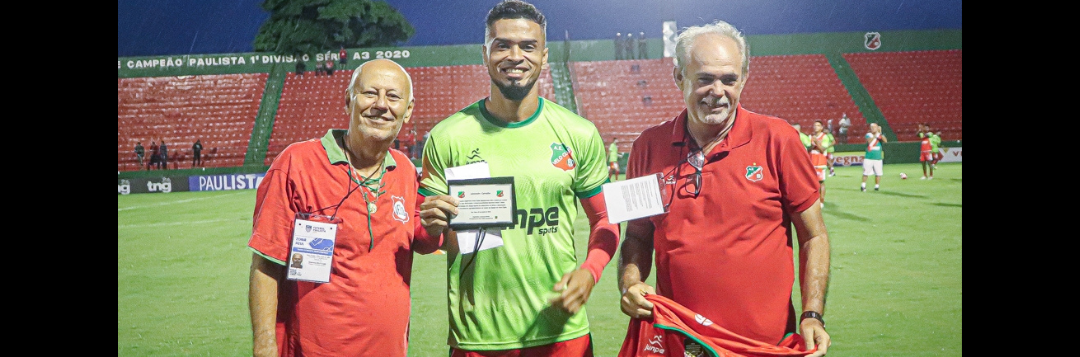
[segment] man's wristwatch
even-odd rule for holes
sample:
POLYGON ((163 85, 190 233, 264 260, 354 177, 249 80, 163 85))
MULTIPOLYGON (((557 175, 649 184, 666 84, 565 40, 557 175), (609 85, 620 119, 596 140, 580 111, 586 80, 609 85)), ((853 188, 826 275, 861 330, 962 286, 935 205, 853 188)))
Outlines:
POLYGON ((825 326, 825 322, 823 318, 822 314, 819 313, 814 311, 807 311, 803 312, 800 318, 800 322, 805 319, 810 318, 816 319, 820 321, 821 322, 823 327, 825 326))

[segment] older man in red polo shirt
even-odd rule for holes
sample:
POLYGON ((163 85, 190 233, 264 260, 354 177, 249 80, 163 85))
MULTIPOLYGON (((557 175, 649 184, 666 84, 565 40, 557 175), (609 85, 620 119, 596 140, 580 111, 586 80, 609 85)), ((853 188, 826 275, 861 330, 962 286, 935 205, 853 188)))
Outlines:
POLYGON ((629 221, 619 259, 622 311, 633 318, 650 318, 652 305, 643 296, 655 293, 667 297, 737 335, 771 344, 779 343, 789 333, 801 333, 812 356, 823 356, 831 342, 824 328, 823 314, 829 273, 829 242, 820 209, 817 178, 798 134, 785 120, 750 112, 738 104, 747 78, 749 57, 744 36, 730 24, 720 21, 708 25, 688 28, 677 39, 674 78, 684 97, 686 110, 672 120, 645 130, 632 146, 627 172, 627 179, 661 173, 661 191, 668 213, 629 221), (802 315, 797 317, 791 300, 794 272, 791 225, 798 237, 802 315), (645 284, 655 249, 657 272, 657 288, 645 284))
POLYGON ((410 305, 409 287, 413 252, 430 253, 438 248, 450 214, 456 214, 456 199, 448 196, 419 197, 416 167, 404 153, 389 148, 404 123, 408 123, 414 105, 410 77, 403 67, 389 60, 374 60, 356 68, 346 92, 345 111, 349 118, 349 130, 331 130, 321 138, 291 144, 276 158, 258 188, 249 248, 254 251, 250 275, 249 303, 253 330, 254 356, 406 356, 410 305), (286 268, 285 263, 296 253, 303 263, 286 268))

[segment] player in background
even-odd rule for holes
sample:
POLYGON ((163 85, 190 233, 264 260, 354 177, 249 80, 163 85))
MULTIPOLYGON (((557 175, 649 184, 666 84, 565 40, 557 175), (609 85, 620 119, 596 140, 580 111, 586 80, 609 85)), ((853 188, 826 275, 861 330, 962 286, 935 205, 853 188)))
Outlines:
POLYGON ((936 170, 936 164, 942 159, 943 155, 942 151, 941 142, 940 132, 934 132, 930 130, 929 126, 927 126, 927 130, 930 134, 930 141, 932 149, 933 159, 931 166, 932 169, 936 170))
POLYGON ((801 124, 797 123, 793 123, 792 126, 796 129, 799 134, 800 140, 804 147, 809 153, 810 148, 811 150, 812 142, 810 136, 802 131, 801 124))
POLYGON ((864 137, 867 143, 867 147, 864 159, 861 191, 866 192, 866 180, 869 175, 875 175, 875 180, 874 190, 878 191, 880 187, 880 180, 883 173, 883 151, 882 144, 888 141, 881 133, 880 126, 876 123, 870 123, 870 130, 864 137))
POLYGON ((618 138, 616 137, 612 139, 612 143, 609 145, 608 152, 608 163, 609 167, 608 172, 608 180, 612 182, 616 181, 620 172, 619 164, 618 163, 619 157, 618 138))
POLYGON ((931 142, 931 135, 929 131, 929 125, 921 122, 918 126, 918 135, 920 139, 920 152, 919 157, 924 175, 920 179, 922 180, 933 179, 934 171, 933 162, 935 157, 932 143, 931 142))
POLYGON ((828 164, 829 176, 836 176, 834 168, 835 158, 834 153, 836 149, 835 147, 837 142, 834 136, 831 131, 827 131, 826 134, 828 137, 830 143, 833 143, 827 148, 826 155, 828 160, 828 164))
POLYGON ((828 153, 829 149, 833 147, 833 143, 831 140, 831 136, 826 134, 824 123, 820 120, 816 120, 813 125, 811 139, 810 157, 819 181, 820 187, 819 191, 821 208, 825 206, 825 201, 826 191, 825 182, 828 175, 829 164, 828 153))

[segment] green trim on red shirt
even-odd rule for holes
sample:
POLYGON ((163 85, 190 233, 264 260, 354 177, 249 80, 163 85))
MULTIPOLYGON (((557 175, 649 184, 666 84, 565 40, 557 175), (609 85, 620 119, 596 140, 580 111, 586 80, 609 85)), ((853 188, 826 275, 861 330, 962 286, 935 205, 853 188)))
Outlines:
MULTIPOLYGON (((319 140, 327 154, 330 164, 348 163, 348 160, 342 148, 337 144, 338 140, 344 137, 348 132, 347 130, 335 129, 329 129, 325 135, 319 140)), ((393 157, 388 149, 384 158, 383 166, 388 170, 389 170, 397 166, 397 162, 393 157)))

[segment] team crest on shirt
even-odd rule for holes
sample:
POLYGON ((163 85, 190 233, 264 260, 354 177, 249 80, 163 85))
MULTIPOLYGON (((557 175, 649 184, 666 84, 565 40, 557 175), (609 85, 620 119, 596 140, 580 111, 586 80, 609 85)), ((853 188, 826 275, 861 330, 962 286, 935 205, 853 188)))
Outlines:
POLYGON ((552 151, 551 162, 552 165, 565 171, 571 170, 575 168, 576 164, 572 156, 572 150, 565 145, 560 143, 552 143, 550 147, 552 151))
POLYGON ((405 201, 403 197, 391 196, 393 203, 393 215, 394 219, 399 221, 406 224, 409 220, 409 215, 405 207, 405 201))
POLYGON ((882 44, 881 43, 881 34, 877 32, 867 32, 864 36, 864 47, 869 50, 876 50, 880 48, 882 44))
POLYGON ((757 182, 763 179, 763 168, 755 163, 746 168, 746 172, 745 177, 752 182, 757 182))

